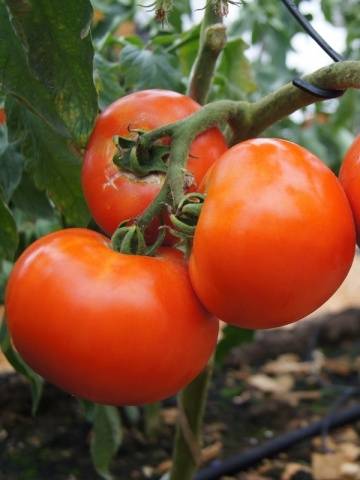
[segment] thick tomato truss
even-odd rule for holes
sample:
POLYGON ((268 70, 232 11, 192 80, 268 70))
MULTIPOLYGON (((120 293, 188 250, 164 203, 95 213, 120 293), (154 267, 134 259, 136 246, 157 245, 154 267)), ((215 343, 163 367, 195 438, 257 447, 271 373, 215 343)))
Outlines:
POLYGON ((357 241, 360 245, 360 134, 355 140, 349 149, 346 155, 340 170, 339 177, 350 203, 353 213, 357 231, 357 241))
MULTIPOLYGON (((152 201, 159 192, 164 180, 164 173, 153 173, 144 177, 138 177, 117 167, 113 162, 113 158, 116 148, 112 138, 117 135, 133 139, 136 129, 147 131, 175 122, 189 116, 201 108, 195 101, 188 97, 175 92, 160 90, 147 90, 130 94, 118 100, 108 107, 98 118, 88 144, 85 155, 82 172, 82 182, 84 194, 91 212, 98 225, 108 234, 112 234, 120 222, 134 218, 141 214, 152 201)), ((228 148, 221 132, 215 128, 211 128, 197 137, 191 145, 189 156, 186 167, 193 180, 188 189, 196 190, 207 170, 228 148)))
POLYGON ((102 235, 85 229, 67 229, 45 236, 34 243, 20 256, 12 272, 7 286, 5 307, 10 331, 15 347, 30 366, 47 380, 70 393, 95 402, 112 405, 137 405, 158 401, 175 394, 196 377, 205 366, 215 347, 218 333, 218 321, 203 308, 192 289, 183 255, 179 251, 164 247, 156 257, 150 257, 120 254, 110 249, 109 240, 102 235))
POLYGON ((355 229, 350 207, 345 194, 336 176, 315 156, 300 146, 284 140, 274 139, 254 139, 239 144, 228 150, 212 169, 206 185, 207 195, 196 230, 190 262, 190 276, 194 289, 206 308, 224 321, 241 327, 253 329, 276 327, 296 321, 315 310, 335 292, 346 276, 353 260, 355 245, 355 229))

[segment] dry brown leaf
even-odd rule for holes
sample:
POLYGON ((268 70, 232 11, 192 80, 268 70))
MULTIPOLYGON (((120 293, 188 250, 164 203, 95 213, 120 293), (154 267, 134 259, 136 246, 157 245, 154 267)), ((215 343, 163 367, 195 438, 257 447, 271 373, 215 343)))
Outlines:
POLYGON ((329 371, 338 375, 342 376, 346 376, 350 374, 353 368, 352 363, 349 357, 345 356, 340 356, 342 357, 332 358, 326 358, 324 365, 324 368, 329 371))
POLYGON ((236 405, 244 405, 249 402, 252 398, 252 396, 251 392, 247 391, 246 391, 241 394, 242 395, 235 396, 232 400, 232 402, 236 405))
MULTIPOLYGON (((238 480, 272 480, 271 478, 267 477, 254 473, 249 473, 248 474, 244 474, 238 478, 240 479, 238 480)), ((221 478, 221 480, 225 480, 227 478, 230 480, 233 480, 234 478, 235 477, 224 477, 226 478, 221 478)))
POLYGON ((312 472, 315 480, 340 480, 342 475, 342 466, 347 463, 348 463, 343 453, 336 452, 334 453, 325 453, 327 454, 313 453, 312 456, 312 472))
POLYGON ((335 436, 334 434, 334 437, 338 443, 339 442, 359 443, 360 441, 358 433, 351 426, 347 426, 336 432, 335 436))
POLYGON ((360 465, 357 463, 344 463, 341 467, 341 472, 342 478, 343 478, 347 480, 359 480, 360 478, 360 465))
MULTIPOLYGON (((202 449, 201 454, 201 463, 205 463, 218 457, 222 451, 223 445, 219 440, 211 445, 208 446, 202 449)), ((153 471, 158 475, 163 475, 171 469, 172 463, 171 459, 168 459, 159 464, 153 471)))
POLYGON ((293 388, 294 384, 294 378, 290 375, 281 375, 274 378, 264 374, 257 374, 252 376, 248 380, 248 384, 264 392, 269 393, 274 393, 279 394, 289 392, 293 388))
POLYGON ((321 397, 321 392, 319 391, 292 391, 294 392, 289 392, 283 395, 281 399, 286 402, 295 407, 296 406, 302 401, 310 401, 319 400, 321 397))
POLYGON ((155 474, 158 475, 162 475, 171 470, 172 462, 171 458, 160 463, 155 469, 155 474))
POLYGON ((272 361, 266 363, 262 369, 265 373, 278 375, 281 374, 304 374, 309 373, 312 369, 312 364, 309 362, 301 362, 299 356, 295 354, 284 354, 279 356, 276 360, 272 361))
POLYGON ((154 471, 153 467, 149 466, 143 466, 142 469, 142 471, 145 477, 147 478, 151 478, 153 476, 154 472, 154 471))
POLYGON ((215 442, 215 443, 204 448, 201 453, 201 463, 205 463, 218 457, 222 451, 223 445, 220 441, 215 442))
POLYGON ((0 321, 1 323, 4 313, 4 305, 0 305, 0 321))
POLYGON ((351 462, 355 461, 356 459, 360 457, 360 447, 357 445, 353 443, 347 442, 342 442, 344 443, 339 443, 337 446, 338 451, 341 452, 348 461, 351 462))
POLYGON ((292 479, 297 473, 302 472, 307 472, 311 473, 311 469, 309 467, 296 463, 291 463, 287 464, 283 473, 282 472, 281 480, 292 480, 292 479))
MULTIPOLYGON (((325 445, 327 449, 331 451, 335 451, 337 449, 338 445, 335 441, 332 436, 327 435, 326 438, 325 445)), ((324 446, 324 442, 322 437, 319 436, 312 439, 312 444, 313 448, 320 450, 322 450, 324 446)))
POLYGON ((0 350, 0 374, 2 374, 9 373, 14 371, 14 369, 8 362, 0 350))
POLYGON ((163 421, 166 425, 173 425, 176 423, 178 416, 178 408, 176 407, 169 407, 171 408, 166 408, 161 410, 161 414, 160 414, 163 421))

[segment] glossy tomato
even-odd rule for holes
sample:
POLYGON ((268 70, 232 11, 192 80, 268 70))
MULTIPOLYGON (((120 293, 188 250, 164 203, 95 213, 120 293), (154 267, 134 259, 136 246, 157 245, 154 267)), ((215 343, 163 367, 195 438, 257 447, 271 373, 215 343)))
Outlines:
MULTIPOLYGON (((113 137, 117 135, 125 137, 134 137, 133 129, 152 130, 184 118, 200 109, 200 105, 188 97, 175 92, 160 90, 148 90, 134 93, 120 99, 108 107, 98 118, 87 147, 82 170, 82 182, 84 194, 94 219, 106 233, 112 234, 121 221, 134 218, 142 213, 155 197, 159 191, 164 179, 164 174, 151 174, 141 178, 118 168, 112 161, 115 151, 113 137)), ((195 190, 210 166, 223 154, 227 147, 224 137, 218 129, 212 128, 197 137, 192 144, 187 164, 187 168, 194 178, 190 189, 195 190)))
POLYGON ((6 292, 6 311, 11 335, 16 348, 32 368, 49 381, 72 394, 99 403, 118 405, 134 405, 157 401, 176 393, 194 378, 205 366, 217 342, 218 321, 204 310, 191 288, 186 265, 180 252, 169 248, 164 248, 157 257, 136 256, 120 254, 111 250, 108 239, 97 233, 83 229, 68 229, 45 236, 30 246, 17 261, 10 277, 6 292))
POLYGON ((358 244, 360 244, 360 134, 355 140, 348 151, 341 167, 339 177, 350 203, 353 213, 357 231, 357 236, 358 244))
POLYGON ((190 260, 190 277, 196 293, 207 309, 226 322, 250 329, 277 327, 298 320, 313 311, 332 295, 344 280, 353 260, 355 244, 355 231, 350 206, 336 176, 315 156, 301 147, 288 141, 273 139, 254 139, 239 144, 228 150, 213 168, 207 184, 207 195, 195 234, 192 254, 190 260))

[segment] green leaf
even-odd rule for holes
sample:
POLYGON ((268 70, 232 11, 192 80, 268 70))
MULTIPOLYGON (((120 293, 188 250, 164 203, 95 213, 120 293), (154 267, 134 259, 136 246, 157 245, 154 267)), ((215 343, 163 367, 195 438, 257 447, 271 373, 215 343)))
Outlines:
POLYGON ((35 415, 37 411, 42 394, 43 388, 43 379, 30 368, 22 359, 12 345, 7 325, 6 319, 3 317, 0 328, 0 347, 5 357, 17 372, 26 377, 29 382, 30 382, 32 394, 32 414, 35 415))
POLYGON ((45 192, 37 189, 32 179, 28 173, 24 172, 20 183, 18 187, 15 191, 12 197, 12 204, 26 214, 31 220, 35 221, 40 218, 52 218, 54 215, 54 211, 47 197, 45 192))
POLYGON ((223 329, 222 335, 223 334, 222 338, 218 344, 215 356, 215 361, 217 364, 221 364, 225 358, 228 353, 235 347, 245 343, 249 343, 253 340, 255 332, 252 330, 248 330, 228 325, 223 329))
MULTIPOLYGON (((57 112, 69 130, 78 145, 85 145, 88 137, 92 129, 94 120, 97 114, 97 97, 93 79, 93 50, 90 34, 90 26, 92 15, 92 8, 89 0, 66 0, 66 7, 63 2, 36 0, 5 0, 11 14, 10 19, 26 54, 29 66, 33 75, 37 78, 50 94, 57 112)), ((24 84, 23 73, 20 78, 24 84)), ((15 54, 10 49, 11 55, 15 54)))
POLYGON ((18 153, 13 145, 8 143, 7 132, 7 127, 0 127, 0 189, 6 202, 10 200, 21 179, 23 168, 23 157, 18 153))
POLYGON ((0 303, 2 304, 4 303, 5 293, 6 284, 11 271, 13 267, 13 263, 9 261, 5 260, 1 260, 3 261, 0 261, 0 303))
POLYGON ((177 91, 182 89, 181 74, 172 64, 174 57, 164 51, 158 50, 152 51, 145 48, 140 48, 134 45, 128 44, 123 49, 120 56, 120 61, 122 68, 125 81, 125 88, 133 90, 137 90, 155 88, 160 88, 177 91))
POLYGON ((246 57, 244 52, 248 46, 243 40, 242 38, 236 38, 229 41, 223 51, 221 58, 219 67, 215 76, 214 84, 220 86, 220 87, 224 97, 237 100, 245 98, 247 94, 253 93, 256 89, 256 84, 254 80, 254 74, 250 63, 246 57))
POLYGON ((94 403, 90 401, 83 399, 78 398, 78 400, 85 418, 86 420, 90 422, 94 422, 94 420, 96 412, 97 405, 94 403))
POLYGON ((133 406, 124 406, 123 408, 126 416, 130 423, 135 426, 139 423, 140 419, 140 411, 139 407, 133 406))
POLYGON ((16 98, 24 105, 38 116, 52 128, 62 135, 69 137, 70 134, 55 108, 49 92, 34 75, 30 70, 27 61, 24 50, 10 23, 4 0, 0 0, 0 90, 16 98))
POLYGON ((15 221, 12 214, 10 210, 7 206, 2 199, 0 194, 0 259, 13 259, 15 253, 17 248, 18 242, 18 235, 15 221))
POLYGON ((99 106, 101 110, 105 109, 110 104, 125 94, 125 90, 121 84, 121 78, 122 66, 117 62, 111 62, 106 59, 100 54, 95 54, 95 81, 99 96, 99 106))
POLYGON ((45 190, 58 209, 64 214, 69 224, 80 226, 87 226, 90 216, 82 192, 80 179, 81 169, 81 160, 72 147, 65 139, 53 131, 35 115, 20 106, 15 100, 7 102, 8 124, 10 137, 23 138, 21 145, 22 151, 26 164, 26 168, 31 174, 38 189, 45 190))
POLYGON ((93 430, 90 449, 93 463, 96 470, 103 479, 108 480, 112 480, 112 476, 108 468, 122 441, 122 427, 118 409, 111 406, 97 405, 96 407, 93 430))

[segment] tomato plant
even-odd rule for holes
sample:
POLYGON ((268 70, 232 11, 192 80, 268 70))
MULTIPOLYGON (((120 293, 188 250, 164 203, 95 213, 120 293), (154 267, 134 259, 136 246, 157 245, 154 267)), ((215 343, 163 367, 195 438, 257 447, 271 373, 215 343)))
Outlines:
POLYGON ((10 277, 6 293, 6 308, 10 331, 16 348, 32 368, 46 379, 70 393, 98 403, 124 405, 142 404, 159 400, 176 393, 194 378, 206 364, 216 343, 219 322, 204 310, 191 288, 185 263, 179 251, 164 248, 157 257, 149 257, 119 254, 111 249, 107 238, 97 233, 83 229, 66 229, 43 237, 30 246, 18 260, 10 277))
POLYGON ((353 260, 355 243, 354 225, 349 204, 337 178, 318 158, 303 148, 291 142, 275 139, 255 139, 240 143, 228 150, 213 168, 207 184, 207 195, 194 238, 194 243, 190 261, 190 272, 191 280, 197 294, 206 307, 225 322, 247 328, 268 328, 280 326, 297 320, 312 312, 333 294, 344 280, 353 260))
MULTIPOLYGON (((141 214, 156 196, 160 190, 164 179, 164 173, 152 173, 142 178, 120 168, 113 163, 113 159, 116 149, 113 138, 117 135, 123 137, 134 138, 137 134, 135 130, 149 131, 184 118, 199 110, 200 106, 192 99, 179 93, 161 90, 148 90, 134 93, 121 98, 108 107, 98 118, 87 147, 82 170, 82 183, 85 196, 91 212, 95 220, 108 234, 112 234, 118 225, 125 220, 132 219, 141 214)), ((203 133, 196 138, 191 146, 186 167, 191 176, 189 190, 196 190, 203 177, 209 168, 221 155, 227 148, 224 138, 218 129, 213 128, 203 133)))
MULTIPOLYGON (((312 4, 317 2, 327 21, 346 28, 346 49, 333 65, 308 73, 300 58, 289 64, 292 39, 307 23, 295 23, 283 4, 290 2, 206 0, 200 25, 194 25, 193 1, 157 0, 146 9, 137 2, 121 0, 67 0, 65 10, 60 2, 16 2, 0 0, 0 106, 6 110, 6 122, 0 129, 0 298, 15 260, 36 238, 67 227, 93 227, 90 213, 108 235, 124 220, 137 218, 118 229, 110 244, 104 236, 81 230, 63 232, 38 240, 16 263, 8 285, 6 307, 15 345, 26 360, 49 380, 75 394, 106 403, 141 403, 166 396, 184 387, 179 399, 179 419, 170 480, 192 480, 201 448, 201 423, 212 362, 187 386, 204 365, 216 341, 217 322, 205 310, 189 285, 186 265, 173 250, 155 250, 159 244, 145 245, 168 215, 188 256, 195 236, 191 265, 193 281, 205 305, 230 323, 251 328, 269 327, 296 320, 321 304, 342 282, 354 252, 354 230, 349 207, 338 182, 323 164, 299 147, 279 140, 250 141, 243 155, 244 143, 227 153, 227 146, 261 136, 287 138, 309 149, 335 169, 352 140, 360 120, 358 43, 358 0, 306 2, 310 19, 312 4), (208 187, 208 198, 198 192, 201 182, 208 187), (307 73, 302 82, 290 82, 307 73), (321 100, 339 96, 331 103, 321 100), (246 47, 251 46, 251 62, 246 47)), ((116 408, 81 402, 93 424, 91 450, 95 467, 102 478, 110 478, 109 465, 121 442, 121 416, 116 408)), ((0 327, 0 345, 15 369, 31 381, 34 410, 40 401, 42 379, 27 367, 12 344, 5 321, 0 327)), ((227 325, 215 361, 233 347, 252 337, 252 333, 227 325)))
POLYGON ((355 140, 347 152, 340 170, 339 177, 350 203, 354 217, 356 226, 358 243, 360 239, 360 134, 355 140))

